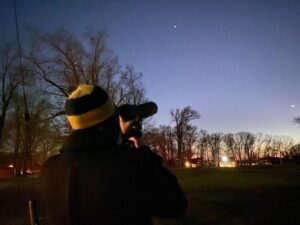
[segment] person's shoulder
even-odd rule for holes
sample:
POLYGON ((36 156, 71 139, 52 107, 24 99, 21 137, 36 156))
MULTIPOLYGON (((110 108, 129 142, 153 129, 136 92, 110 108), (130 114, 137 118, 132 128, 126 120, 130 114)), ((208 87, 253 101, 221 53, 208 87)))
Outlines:
POLYGON ((48 158, 45 162, 43 166, 44 168, 49 166, 55 163, 60 160, 61 156, 61 154, 57 154, 57 155, 52 156, 48 158))
POLYGON ((64 167, 68 164, 66 162, 70 161, 66 158, 68 158, 67 154, 59 153, 59 154, 52 156, 47 159, 43 165, 42 169, 42 173, 43 171, 56 170, 54 171, 61 169, 59 168, 64 167))

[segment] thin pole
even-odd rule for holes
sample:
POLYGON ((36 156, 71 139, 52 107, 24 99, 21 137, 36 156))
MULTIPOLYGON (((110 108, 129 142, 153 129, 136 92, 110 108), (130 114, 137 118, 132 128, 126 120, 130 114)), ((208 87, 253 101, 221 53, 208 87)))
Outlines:
POLYGON ((25 90, 24 73, 22 61, 22 52, 20 38, 19 31, 19 27, 17 13, 16 4, 16 0, 14 0, 14 11, 16 30, 17 37, 18 49, 19 62, 21 77, 22 84, 22 88, 24 103, 24 110, 25 130, 25 152, 25 158, 23 164, 23 174, 27 172, 25 171, 27 168, 27 161, 30 157, 30 127, 29 122, 30 118, 28 110, 27 99, 25 90))

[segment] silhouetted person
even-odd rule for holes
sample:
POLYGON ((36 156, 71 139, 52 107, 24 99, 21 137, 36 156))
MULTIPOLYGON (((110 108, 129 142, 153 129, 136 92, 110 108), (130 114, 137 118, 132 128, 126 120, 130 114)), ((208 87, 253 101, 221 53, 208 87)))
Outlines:
POLYGON ((41 177, 42 191, 44 199, 46 217, 51 225, 151 225, 153 216, 164 218, 173 218, 185 212, 186 208, 186 199, 176 179, 167 169, 162 166, 160 157, 145 147, 135 148, 124 146, 119 121, 124 132, 130 128, 130 122, 120 120, 114 103, 105 91, 96 85, 80 85, 66 100, 66 113, 73 130, 63 145, 59 154, 47 160, 42 170, 41 177))

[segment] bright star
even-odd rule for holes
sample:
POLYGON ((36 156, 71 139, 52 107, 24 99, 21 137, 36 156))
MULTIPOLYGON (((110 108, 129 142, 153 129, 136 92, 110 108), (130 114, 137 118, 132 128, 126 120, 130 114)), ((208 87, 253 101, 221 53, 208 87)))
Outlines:
POLYGON ((176 29, 177 27, 177 25, 174 25, 173 28, 176 29))
POLYGON ((291 104, 291 108, 295 108, 295 105, 293 104, 291 104))

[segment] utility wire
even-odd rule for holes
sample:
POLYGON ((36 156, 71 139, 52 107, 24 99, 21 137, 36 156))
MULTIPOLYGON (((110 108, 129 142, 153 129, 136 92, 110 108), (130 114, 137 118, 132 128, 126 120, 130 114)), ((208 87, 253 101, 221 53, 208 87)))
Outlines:
POLYGON ((25 121, 27 121, 29 120, 29 116, 27 104, 27 100, 25 90, 24 78, 24 74, 22 62, 22 52, 20 38, 19 33, 19 29, 17 13, 16 6, 16 0, 14 0, 14 11, 15 21, 16 29, 17 39, 18 49, 19 63, 21 76, 22 82, 22 87, 24 102, 25 110, 24 115, 25 121))
POLYGON ((19 32, 19 27, 17 13, 16 4, 16 0, 14 0, 14 12, 16 29, 17 37, 18 49, 19 63, 21 76, 22 86, 23 95, 24 103, 24 109, 25 129, 25 149, 24 153, 25 158, 23 163, 23 173, 26 173, 25 169, 26 170, 28 165, 27 162, 27 160, 31 160, 30 153, 30 147, 31 143, 30 138, 30 126, 29 122, 30 118, 28 110, 27 99, 25 90, 24 71, 22 61, 22 51, 19 32))

